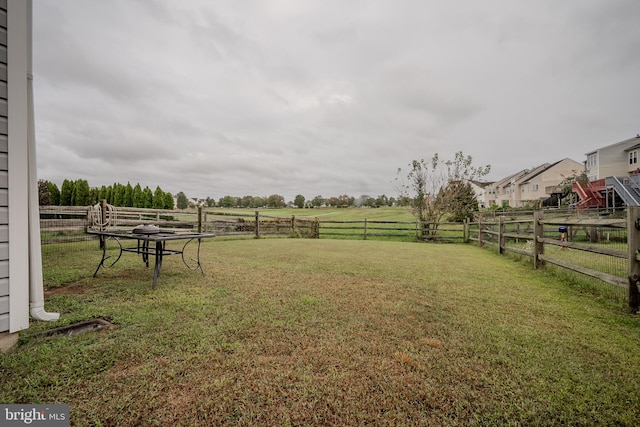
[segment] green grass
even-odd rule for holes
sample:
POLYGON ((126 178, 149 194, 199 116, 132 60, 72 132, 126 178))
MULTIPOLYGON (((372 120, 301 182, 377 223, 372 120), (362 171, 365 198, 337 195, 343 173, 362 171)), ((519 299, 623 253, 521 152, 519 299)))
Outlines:
POLYGON ((78 253, 51 252, 44 257, 57 258, 48 265, 75 264, 74 270, 47 295, 47 310, 62 312, 61 320, 53 325, 35 321, 14 352, 0 356, 0 402, 69 403, 74 425, 628 425, 637 425, 640 402, 640 326, 638 317, 626 313, 624 307, 593 298, 552 273, 541 272, 472 245, 434 245, 393 242, 284 239, 204 242, 202 254, 207 277, 186 270, 177 257, 166 258, 157 291, 151 290, 151 273, 131 256, 92 280, 97 247, 83 249, 84 271, 77 261, 78 253), (73 337, 42 338, 28 337, 29 333, 97 316, 111 318, 116 328, 73 337))
MULTIPOLYGON (((336 208, 300 209, 295 208, 273 209, 258 209, 261 215, 277 217, 289 217, 294 216, 298 218, 314 219, 316 217, 322 220, 334 220, 338 221, 349 220, 362 220, 366 219, 371 220, 400 221, 415 221, 415 217, 411 213, 410 208, 398 207, 384 207, 380 208, 344 208, 340 209, 336 208)), ((206 208, 207 211, 231 213, 236 212, 240 214, 254 215, 257 209, 236 209, 206 208)))

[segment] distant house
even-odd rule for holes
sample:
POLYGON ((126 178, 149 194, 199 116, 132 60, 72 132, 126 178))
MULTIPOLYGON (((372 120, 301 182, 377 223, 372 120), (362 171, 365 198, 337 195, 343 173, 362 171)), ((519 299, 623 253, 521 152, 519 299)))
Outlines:
POLYGON ((522 170, 490 185, 487 191, 489 206, 494 205, 505 207, 516 207, 535 206, 547 199, 557 192, 558 186, 565 178, 582 173, 583 165, 572 159, 566 158, 554 163, 546 163, 530 169, 522 170))
POLYGON ((547 164, 535 169, 520 179, 518 185, 520 189, 519 198, 519 206, 534 205, 547 199, 559 191, 558 186, 567 178, 578 175, 582 172, 583 165, 575 160, 567 158, 551 164, 547 164))
POLYGON ((489 193, 489 207, 493 205, 504 207, 516 207, 513 195, 515 192, 515 183, 529 171, 527 170, 522 170, 493 183, 488 189, 489 193))
POLYGON ((473 181, 468 181, 472 188, 476 196, 476 200, 478 201, 478 208, 485 208, 491 206, 489 199, 489 191, 493 182, 473 181))
POLYGON ((594 181, 600 179, 613 176, 625 176, 640 172, 640 134, 633 137, 586 153, 587 160, 584 164, 584 169, 590 181, 594 181))

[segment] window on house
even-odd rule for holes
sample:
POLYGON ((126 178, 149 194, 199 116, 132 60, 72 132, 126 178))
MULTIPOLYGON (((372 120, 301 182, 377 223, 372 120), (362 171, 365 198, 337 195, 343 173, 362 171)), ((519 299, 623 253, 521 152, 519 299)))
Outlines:
POLYGON ((587 160, 587 169, 590 169, 596 166, 597 161, 596 160, 596 153, 588 155, 587 160))
POLYGON ((637 164, 638 160, 638 152, 636 151, 633 151, 629 152, 629 164, 632 165, 637 164))
POLYGON ((539 187, 539 184, 532 184, 532 191, 538 191, 539 187))

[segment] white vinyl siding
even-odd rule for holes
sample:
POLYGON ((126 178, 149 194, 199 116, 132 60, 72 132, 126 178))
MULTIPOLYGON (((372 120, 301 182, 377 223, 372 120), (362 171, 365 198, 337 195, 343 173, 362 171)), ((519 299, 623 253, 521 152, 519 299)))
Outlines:
POLYGON ((0 228, 4 228, 6 231, 0 234, 0 244, 3 248, 0 255, 0 332, 4 332, 9 330, 9 290, 8 261, 9 257, 8 242, 8 142, 7 132, 8 130, 7 69, 7 4, 6 0, 0 1, 0 228))

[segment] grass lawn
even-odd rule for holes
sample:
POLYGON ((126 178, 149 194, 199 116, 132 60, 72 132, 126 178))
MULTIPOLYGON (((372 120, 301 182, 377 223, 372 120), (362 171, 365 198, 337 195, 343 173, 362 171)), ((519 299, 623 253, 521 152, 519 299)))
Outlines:
POLYGON ((94 241, 75 252, 45 252, 46 282, 55 286, 47 292, 47 311, 61 311, 61 320, 52 325, 35 321, 12 353, 0 356, 0 403, 68 403, 74 425, 349 425, 638 425, 640 402, 640 324, 638 316, 626 314, 624 307, 596 299, 552 275, 471 245, 426 244, 376 241, 268 239, 262 240, 215 240, 203 243, 202 255, 207 277, 186 270, 177 256, 165 259, 157 290, 151 290, 151 274, 129 253, 111 270, 101 271, 96 279, 90 277, 101 256, 94 241), (116 328, 71 337, 37 338, 26 334, 93 317, 109 317, 116 328))
POLYGON ((321 220, 333 220, 338 221, 359 220, 402 221, 407 221, 412 222, 417 219, 412 214, 410 208, 404 207, 359 208, 330 208, 299 209, 295 208, 272 209, 247 209, 207 208, 208 211, 230 213, 240 213, 250 215, 254 215, 256 210, 262 215, 276 217, 289 217, 294 216, 298 218, 309 219, 319 218, 321 220))

